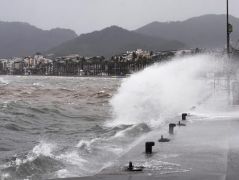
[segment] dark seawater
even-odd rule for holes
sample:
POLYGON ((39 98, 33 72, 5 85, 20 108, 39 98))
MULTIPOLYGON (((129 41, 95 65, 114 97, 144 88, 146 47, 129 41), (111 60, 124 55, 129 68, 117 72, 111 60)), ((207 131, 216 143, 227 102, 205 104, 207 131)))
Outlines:
MULTIPOLYGON (((131 127, 125 126, 111 127, 105 126, 105 122, 110 120, 112 115, 109 100, 116 91, 122 79, 118 78, 89 78, 67 77, 48 77, 0 76, 0 93, 1 97, 0 102, 0 175, 1 179, 43 179, 61 177, 83 176, 92 175, 100 171, 103 167, 108 165, 124 151, 125 145, 130 139, 130 134, 127 139, 116 136, 117 133, 131 127)), ((147 127, 139 126, 140 130, 147 131, 147 127)), ((136 134, 132 133, 132 138, 136 134)))

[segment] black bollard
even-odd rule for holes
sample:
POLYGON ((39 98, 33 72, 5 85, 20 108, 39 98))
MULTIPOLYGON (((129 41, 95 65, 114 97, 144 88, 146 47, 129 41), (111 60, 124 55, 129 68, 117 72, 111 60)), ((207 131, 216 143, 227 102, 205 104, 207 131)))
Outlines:
POLYGON ((130 160, 128 167, 127 166, 126 171, 130 171, 134 172, 143 171, 144 167, 145 166, 134 166, 132 162, 130 160))
POLYGON ((179 121, 177 125, 180 126, 186 126, 186 124, 184 124, 179 121))
POLYGON ((168 142, 170 141, 170 139, 166 138, 164 138, 162 134, 161 137, 158 141, 159 142, 163 142, 161 143, 168 142))
POLYGON ((156 144, 153 142, 146 142, 145 145, 145 153, 148 154, 152 154, 152 147, 156 144))
POLYGON ((187 116, 187 113, 182 113, 182 120, 185 121, 187 116))
POLYGON ((170 134, 174 134, 174 127, 177 125, 173 123, 170 123, 169 126, 169 132, 170 134))
POLYGON ((132 171, 134 167, 133 168, 133 163, 131 162, 129 162, 128 170, 131 171, 132 171))

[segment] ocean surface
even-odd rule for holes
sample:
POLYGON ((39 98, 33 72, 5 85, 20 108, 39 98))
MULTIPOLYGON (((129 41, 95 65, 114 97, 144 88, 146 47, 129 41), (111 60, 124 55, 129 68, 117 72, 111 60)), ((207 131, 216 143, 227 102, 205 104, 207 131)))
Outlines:
POLYGON ((107 120, 112 118, 111 109, 109 104, 109 100, 116 91, 122 79, 118 78, 89 78, 67 77, 16 76, 0 76, 0 92, 1 96, 0 101, 0 175, 1 179, 42 179, 58 177, 79 176, 84 176, 93 174, 97 172, 121 151, 120 141, 118 144, 111 143, 111 139, 117 132, 127 127, 110 128, 104 125, 107 120))
MULTIPOLYGON (((132 149, 140 138, 153 131, 161 132, 169 123, 179 119, 182 112, 189 112, 197 119, 204 119, 225 116, 226 107, 225 82, 215 84, 207 74, 211 72, 221 72, 220 60, 210 55, 197 55, 199 56, 180 57, 166 63, 156 64, 126 78, 65 77, 23 76, 0 76, 0 180, 42 179, 89 176, 94 175, 113 164, 120 157, 132 149), (216 116, 219 111, 221 115, 216 116)), ((160 166, 155 168, 160 171, 160 166)))

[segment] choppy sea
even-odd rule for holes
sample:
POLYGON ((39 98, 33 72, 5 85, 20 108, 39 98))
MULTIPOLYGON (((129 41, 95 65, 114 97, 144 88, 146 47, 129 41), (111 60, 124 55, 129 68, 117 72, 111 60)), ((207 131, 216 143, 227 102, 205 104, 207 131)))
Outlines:
POLYGON ((176 58, 168 63, 156 64, 126 78, 66 77, 22 76, 0 76, 0 180, 44 179, 87 176, 94 175, 110 165, 121 156, 133 147, 135 141, 154 129, 163 127, 181 113, 190 110, 201 116, 208 116, 216 105, 224 109, 225 102, 222 98, 221 92, 224 88, 224 84, 216 84, 207 77, 208 72, 221 71, 221 65, 223 61, 210 55, 200 55, 191 57, 176 58))
POLYGON ((115 92, 122 79, 112 78, 86 78, 70 77, 6 76, 0 78, 0 175, 1 179, 42 179, 58 177, 79 176, 84 176, 96 173, 120 153, 123 147, 119 144, 125 144, 119 139, 117 144, 113 138, 118 131, 127 128, 127 126, 111 127, 104 126, 106 120, 111 119, 111 108, 109 104, 109 100, 115 92))

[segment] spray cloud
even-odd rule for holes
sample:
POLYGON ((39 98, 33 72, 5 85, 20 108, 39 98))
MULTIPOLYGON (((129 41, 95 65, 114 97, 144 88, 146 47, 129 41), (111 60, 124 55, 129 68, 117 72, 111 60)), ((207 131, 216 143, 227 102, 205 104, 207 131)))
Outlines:
POLYGON ((211 91, 205 79, 208 72, 213 72, 217 70, 219 62, 215 56, 209 55, 194 55, 196 56, 178 57, 169 62, 156 64, 123 80, 122 84, 117 93, 111 100, 111 105, 112 105, 115 118, 113 121, 108 123, 108 125, 113 126, 122 125, 120 124, 134 125, 144 123, 152 127, 158 126, 165 122, 167 118, 173 117, 182 112, 190 109, 191 107, 196 105, 210 95, 211 91))

